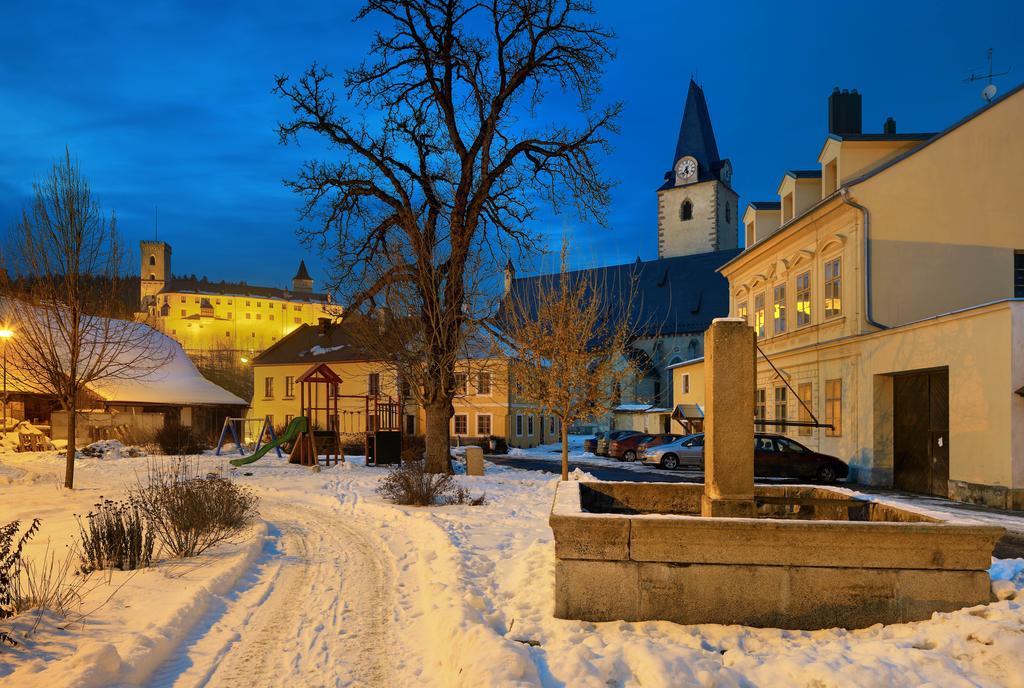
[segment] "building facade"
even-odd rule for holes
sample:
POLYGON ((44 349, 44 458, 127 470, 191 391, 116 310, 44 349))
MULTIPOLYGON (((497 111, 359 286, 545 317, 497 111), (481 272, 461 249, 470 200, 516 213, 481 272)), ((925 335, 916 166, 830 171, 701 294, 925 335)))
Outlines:
MULTIPOLYGON (((816 170, 785 174, 777 202, 752 203, 743 216, 749 247, 720 270, 728 278, 731 315, 745 318, 755 330, 759 347, 755 415, 770 421, 820 422, 824 427, 776 427, 812 448, 847 460, 854 481, 1010 508, 1024 508, 1024 248, 1024 228, 1016 202, 1024 172, 1024 90, 1021 86, 938 134, 898 134, 891 118, 877 135, 860 131, 860 94, 835 91, 830 98, 829 134, 820 152, 816 170)), ((695 366, 679 366, 678 377, 695 366)))
POLYGON ((312 324, 327 314, 330 301, 328 294, 313 292, 313 282, 304 263, 300 264, 289 289, 176 277, 171 272, 171 245, 161 241, 141 241, 140 246, 140 298, 141 310, 147 321, 180 343, 193 356, 199 357, 212 352, 231 352, 232 358, 252 358, 303 324, 312 324))

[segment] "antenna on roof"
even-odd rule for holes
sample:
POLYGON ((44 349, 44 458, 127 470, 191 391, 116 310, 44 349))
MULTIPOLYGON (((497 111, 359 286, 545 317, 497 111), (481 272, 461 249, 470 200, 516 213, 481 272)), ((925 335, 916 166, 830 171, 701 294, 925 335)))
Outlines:
POLYGON ((982 97, 986 102, 990 102, 995 96, 998 91, 997 86, 991 82, 994 77, 1002 76, 1007 74, 1011 71, 1012 67, 1002 72, 993 72, 993 48, 987 49, 988 63, 988 70, 987 74, 976 74, 972 71, 970 76, 963 81, 966 83, 972 83, 976 81, 985 80, 988 82, 982 92, 982 97))

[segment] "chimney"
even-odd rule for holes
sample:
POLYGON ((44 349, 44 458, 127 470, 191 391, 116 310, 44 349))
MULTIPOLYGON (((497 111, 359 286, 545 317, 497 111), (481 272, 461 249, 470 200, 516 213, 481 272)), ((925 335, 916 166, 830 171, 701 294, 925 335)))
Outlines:
POLYGON ((893 117, 888 117, 883 126, 883 133, 890 136, 896 134, 896 123, 893 117))
POLYGON ((318 335, 324 336, 328 333, 331 323, 331 319, 326 317, 319 317, 318 320, 318 335))
POLYGON ((846 90, 840 91, 837 86, 830 95, 828 101, 828 133, 840 135, 849 134, 858 134, 862 133, 861 108, 861 96, 855 89, 851 91, 846 90))

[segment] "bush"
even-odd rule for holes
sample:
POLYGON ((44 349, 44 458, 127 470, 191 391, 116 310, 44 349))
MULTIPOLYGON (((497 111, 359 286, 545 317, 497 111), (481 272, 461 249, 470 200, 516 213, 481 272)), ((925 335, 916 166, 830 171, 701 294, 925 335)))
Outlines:
POLYGON ((170 463, 150 461, 147 485, 140 485, 134 494, 162 545, 177 557, 192 556, 240 534, 258 517, 258 498, 251 490, 242 487, 223 477, 215 475, 201 476, 197 463, 180 460, 170 463))
MULTIPOLYGON (((16 611, 15 603, 18 581, 23 564, 22 551, 24 546, 38 530, 39 520, 35 518, 32 523, 20 538, 16 538, 20 525, 20 521, 13 521, 0 528, 0 620, 10 618, 16 611)), ((16 641, 7 633, 0 629, 0 645, 6 643, 12 646, 17 645, 16 641)))
POLYGON ((425 437, 422 435, 405 435, 402 439, 402 445, 401 460, 403 463, 413 461, 423 461, 425 453, 425 437))
POLYGON ((165 420, 164 424, 156 434, 155 440, 164 454, 169 455, 190 455, 199 454, 209 447, 199 435, 191 428, 170 420, 165 420))
POLYGON ((153 526, 149 523, 138 499, 131 497, 128 501, 118 502, 106 499, 95 505, 95 510, 85 516, 85 523, 76 515, 79 524, 82 549, 80 571, 84 573, 106 569, 131 570, 147 567, 151 564, 155 542, 153 526))
POLYGON ((480 505, 485 502, 485 495, 472 499, 467 490, 456 483, 452 475, 429 473, 425 471, 425 463, 421 460, 406 461, 398 467, 390 469, 387 475, 382 478, 375 491, 386 499, 402 505, 428 506, 438 504, 463 504, 480 505))

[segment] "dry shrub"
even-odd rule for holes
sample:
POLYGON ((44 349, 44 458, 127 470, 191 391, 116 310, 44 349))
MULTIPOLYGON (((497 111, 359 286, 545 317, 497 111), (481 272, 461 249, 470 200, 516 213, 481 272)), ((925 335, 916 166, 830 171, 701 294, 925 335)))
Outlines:
MULTIPOLYGON (((23 565, 22 552, 24 546, 38 530, 39 520, 35 518, 28 529, 18 539, 17 535, 20 525, 20 521, 13 521, 0 528, 0 620, 9 618, 16 613, 15 599, 20 572, 23 565)), ((6 643, 16 647, 17 642, 7 633, 0 629, 0 645, 6 643)))
POLYGON ((407 435, 402 438, 402 444, 401 461, 404 463, 414 461, 422 461, 424 457, 426 448, 424 435, 407 435))
POLYGON ((65 617, 69 616, 73 606, 81 603, 84 589, 89 579, 89 574, 75 575, 74 567, 75 561, 82 555, 73 548, 68 548, 66 554, 59 558, 48 544, 39 564, 27 559, 22 561, 20 575, 15 579, 14 604, 16 613, 20 614, 31 610, 52 611, 65 617))
POLYGON ((179 460, 171 462, 153 461, 149 462, 148 483, 137 487, 135 496, 162 545, 176 557, 187 557, 201 553, 212 546, 240 535, 257 517, 258 498, 252 491, 218 475, 202 475, 197 462, 179 460))
POLYGON ((85 523, 76 515, 79 525, 81 542, 80 571, 84 573, 105 569, 132 570, 147 567, 151 564, 155 541, 154 530, 138 499, 134 496, 120 503, 107 499, 94 505, 95 509, 85 516, 85 523))
POLYGON ((429 473, 425 471, 425 463, 421 460, 403 462, 400 466, 390 469, 387 475, 382 478, 375 491, 384 498, 401 505, 427 506, 441 504, 461 504, 482 505, 486 500, 485 494, 475 499, 470 497, 468 490, 457 484, 452 475, 429 473))
POLYGON ((169 455, 196 455, 209 448, 200 436, 190 427, 184 426, 177 422, 168 420, 156 434, 155 440, 164 454, 169 455))

